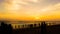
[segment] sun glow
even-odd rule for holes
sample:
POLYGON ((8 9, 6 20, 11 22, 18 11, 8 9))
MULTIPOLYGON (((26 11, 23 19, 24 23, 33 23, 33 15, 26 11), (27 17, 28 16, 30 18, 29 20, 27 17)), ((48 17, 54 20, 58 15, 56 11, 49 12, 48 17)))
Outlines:
MULTIPOLYGON (((53 3, 50 2, 47 2, 47 0, 46 1, 45 0, 41 0, 41 1, 40 0, 7 0, 2 2, 2 3, 0 2, 0 17, 1 19, 12 19, 12 20, 59 20, 60 19, 60 2, 57 3, 54 3, 54 2, 56 2, 56 0, 54 1, 54 0, 53 1, 51 0, 53 3), (54 4, 53 3, 54 3, 54 4)), ((59 1, 57 0, 57 1, 59 1)))
POLYGON ((37 16, 34 18, 37 20, 40 18, 37 16))

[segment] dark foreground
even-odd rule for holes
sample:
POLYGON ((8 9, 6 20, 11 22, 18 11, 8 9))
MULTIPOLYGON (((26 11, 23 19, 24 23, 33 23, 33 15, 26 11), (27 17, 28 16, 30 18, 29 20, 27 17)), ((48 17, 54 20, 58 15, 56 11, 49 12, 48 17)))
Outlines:
MULTIPOLYGON (((0 34, 60 34, 60 24, 56 25, 47 26, 44 21, 43 23, 42 21, 41 25, 40 24, 37 25, 40 25, 39 27, 31 27, 34 25, 31 24, 30 23, 29 27, 25 28, 13 29, 11 25, 12 24, 6 24, 3 22, 1 22, 0 30, 0 34)), ((35 25, 36 26, 36 23, 35 25)))

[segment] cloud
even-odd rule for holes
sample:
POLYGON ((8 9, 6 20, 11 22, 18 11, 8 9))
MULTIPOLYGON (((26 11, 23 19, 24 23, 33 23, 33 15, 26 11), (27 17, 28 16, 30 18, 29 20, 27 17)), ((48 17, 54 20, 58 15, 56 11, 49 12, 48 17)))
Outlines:
MULTIPOLYGON (((42 20, 46 18, 46 19, 49 18, 50 15, 51 15, 51 19, 52 19, 52 16, 56 16, 56 15, 59 15, 57 16, 58 19, 58 16, 60 16, 60 2, 58 2, 58 0, 56 0, 54 1, 54 0, 50 0, 49 2, 48 0, 5 0, 2 4, 2 5, 0 5, 0 9, 2 9, 3 12, 5 12, 5 14, 3 14, 5 16, 4 18, 6 17, 7 18, 7 17, 10 19, 12 18, 12 19, 15 19, 16 18, 16 19, 19 19, 20 17, 23 17, 23 20, 25 18, 26 19, 27 18, 28 19, 30 17, 31 18, 31 16, 36 18, 37 20, 38 18, 42 17, 42 20), (57 3, 55 3, 57 1, 57 3), (7 15, 6 13, 8 13, 7 15), (10 16, 11 18, 9 18, 10 16), (47 16, 47 17, 44 16, 47 16), (5 8, 3 9, 3 8, 5 8), (51 14, 49 15, 49 14, 51 14), (12 15, 12 17, 11 16, 12 15), (14 18, 14 17, 16 17, 14 18), (51 1, 52 1, 52 2, 51 1), (54 3, 54 4, 53 4, 54 3), (4 10, 4 11, 3 11, 4 10), (55 10, 56 10, 56 11, 55 10), (43 17, 42 17, 43 16, 43 17), (13 18, 12 17, 13 17, 13 18), (28 18, 27 18, 28 17, 28 18), (44 18, 45 17, 45 18, 44 18)), ((60 1, 60 0, 59 1, 60 1)), ((1 12, 0 12, 1 13, 1 12)), ((3 18, 3 17, 2 17, 3 18)), ((53 17, 54 18, 54 17, 53 17)), ((59 17, 60 18, 60 17, 59 17)), ((22 18, 21 19, 22 19, 22 18)))
POLYGON ((39 1, 37 0, 26 0, 30 2, 35 2, 35 3, 39 1))
POLYGON ((2 4, 4 4, 4 8, 6 12, 7 11, 11 13, 20 13, 24 10, 26 10, 22 13, 28 12, 27 11, 29 12, 30 10, 32 12, 35 8, 37 6, 33 6, 34 4, 32 6, 30 2, 34 2, 35 3, 39 0, 7 0, 2 4))
POLYGON ((60 3, 58 3, 56 4, 47 6, 47 7, 41 9, 41 11, 51 11, 55 10, 60 9, 60 3))

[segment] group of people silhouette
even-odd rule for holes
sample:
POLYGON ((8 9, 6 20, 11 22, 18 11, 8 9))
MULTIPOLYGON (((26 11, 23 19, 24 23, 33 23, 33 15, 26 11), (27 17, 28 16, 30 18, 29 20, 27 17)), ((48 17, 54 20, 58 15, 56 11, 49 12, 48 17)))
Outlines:
POLYGON ((12 32, 12 28, 11 24, 6 24, 3 22, 1 22, 0 31, 1 34, 7 33, 5 34, 11 34, 12 32))
MULTIPOLYGON (((16 32, 14 33, 13 29, 14 30, 13 27, 11 26, 11 24, 7 24, 5 23, 3 21, 1 22, 0 31, 1 34, 4 34, 5 33, 5 34, 18 34, 16 32)), ((43 22, 41 22, 41 26, 38 27, 40 28, 40 31, 38 31, 39 34, 46 34, 46 27, 47 26, 46 23, 44 21, 43 22)), ((30 28, 28 28, 30 30, 31 29, 32 31, 31 31, 31 34, 34 34, 32 32, 34 28, 37 28, 37 27, 35 27, 33 28, 32 26, 33 26, 32 24, 29 25, 30 28)), ((26 34, 26 33, 24 33, 24 27, 23 30, 20 29, 19 31, 22 31, 23 33, 26 34)), ((35 34, 37 34, 36 32, 34 32, 35 34)), ((33 25, 36 26, 36 24, 33 25)), ((27 30, 26 28, 25 30, 27 30)), ((37 30, 39 30, 37 29, 37 30)), ((40 24, 39 24, 40 25, 40 24)), ((17 30, 18 31, 18 30, 17 30)), ((27 31, 28 32, 28 31, 27 31)))

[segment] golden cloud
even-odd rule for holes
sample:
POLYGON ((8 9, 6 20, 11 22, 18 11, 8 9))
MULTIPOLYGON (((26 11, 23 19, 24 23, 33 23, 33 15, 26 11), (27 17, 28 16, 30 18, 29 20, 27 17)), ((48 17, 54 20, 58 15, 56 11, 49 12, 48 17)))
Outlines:
POLYGON ((50 5, 42 9, 41 11, 50 11, 58 9, 60 9, 60 3, 56 3, 58 4, 50 5))

